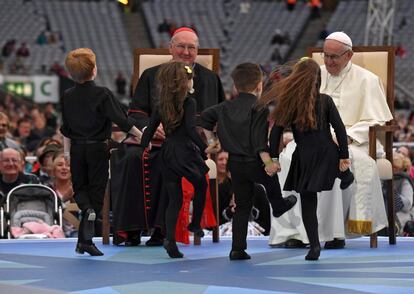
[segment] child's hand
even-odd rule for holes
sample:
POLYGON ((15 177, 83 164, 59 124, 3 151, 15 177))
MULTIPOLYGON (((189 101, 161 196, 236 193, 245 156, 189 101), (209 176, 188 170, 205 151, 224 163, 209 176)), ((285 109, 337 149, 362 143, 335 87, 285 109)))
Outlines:
POLYGON ((339 170, 342 172, 346 171, 349 167, 350 167, 351 163, 350 159, 340 159, 339 164, 339 170))
POLYGON ((165 132, 163 128, 163 126, 164 125, 160 124, 157 129, 153 137, 155 139, 164 140, 165 138, 165 132))
POLYGON ((276 162, 269 163, 265 165, 265 169, 266 173, 270 176, 272 176, 281 170, 280 164, 277 160, 276 162))

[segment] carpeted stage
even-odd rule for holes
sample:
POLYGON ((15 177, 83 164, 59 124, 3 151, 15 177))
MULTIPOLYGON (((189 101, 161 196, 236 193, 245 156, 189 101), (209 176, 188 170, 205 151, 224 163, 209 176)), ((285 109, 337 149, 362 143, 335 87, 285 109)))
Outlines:
POLYGON ((378 249, 369 249, 369 238, 347 240, 346 248, 341 250, 323 250, 319 261, 304 261, 307 249, 294 249, 272 248, 267 245, 267 238, 249 238, 247 251, 253 258, 248 261, 229 261, 228 256, 231 243, 230 239, 223 237, 219 243, 212 243, 210 238, 204 238, 201 246, 183 245, 179 246, 185 257, 181 259, 170 259, 162 247, 118 247, 110 245, 103 246, 100 239, 94 240, 105 254, 101 257, 91 257, 87 255, 77 255, 74 251, 76 239, 54 240, 0 240, 0 293, 7 294, 30 293, 88 293, 111 294, 116 293, 211 294, 225 294, 229 293, 248 294, 283 293, 348 293, 414 293, 414 238, 399 238, 396 245, 389 245, 387 238, 379 238, 378 249))

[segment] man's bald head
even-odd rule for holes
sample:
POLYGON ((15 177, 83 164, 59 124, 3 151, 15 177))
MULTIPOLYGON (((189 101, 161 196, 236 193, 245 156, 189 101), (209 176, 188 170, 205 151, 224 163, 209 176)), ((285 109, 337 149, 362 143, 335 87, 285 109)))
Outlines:
POLYGON ((3 177, 3 179, 7 182, 14 182, 18 177, 21 167, 22 160, 20 152, 14 149, 10 148, 6 148, 1 152, 0 153, 0 171, 3 177))

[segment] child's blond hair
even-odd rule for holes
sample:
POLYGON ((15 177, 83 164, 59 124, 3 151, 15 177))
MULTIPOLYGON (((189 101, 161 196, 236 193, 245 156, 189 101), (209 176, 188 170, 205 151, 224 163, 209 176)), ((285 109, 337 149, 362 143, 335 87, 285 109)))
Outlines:
POLYGON ((400 153, 394 152, 393 157, 393 165, 397 170, 401 171, 406 172, 410 169, 411 165, 411 162, 409 158, 400 153))
POLYGON ((94 69, 96 66, 96 57, 94 53, 91 49, 87 48, 79 48, 69 52, 67 56, 65 61, 65 65, 69 73, 74 81, 79 83, 83 83, 88 80, 92 79, 94 74, 94 69))

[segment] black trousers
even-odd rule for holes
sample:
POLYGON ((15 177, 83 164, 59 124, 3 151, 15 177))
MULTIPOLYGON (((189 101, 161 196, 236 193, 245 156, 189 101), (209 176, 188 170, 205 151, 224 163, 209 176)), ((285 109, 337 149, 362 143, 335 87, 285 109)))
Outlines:
POLYGON ((70 157, 72 182, 76 203, 83 212, 90 208, 94 209, 98 215, 101 211, 103 204, 104 195, 108 179, 109 159, 109 151, 106 143, 94 143, 92 144, 72 144, 70 152, 70 157))
POLYGON ((253 205, 253 199, 254 195, 255 183, 261 183, 265 188, 267 193, 267 197, 271 205, 273 210, 277 211, 284 207, 285 203, 281 193, 281 189, 277 175, 271 176, 267 175, 262 164, 259 160, 251 161, 238 161, 232 160, 230 154, 229 159, 228 166, 232 179, 232 185, 235 196, 236 207, 232 225, 232 250, 243 250, 247 248, 247 244, 246 240, 249 216, 253 205))
MULTIPOLYGON (((178 217, 183 201, 183 195, 181 181, 181 177, 165 166, 162 172, 164 185, 168 195, 168 204, 165 215, 166 229, 166 240, 175 241, 176 226, 178 217)), ((187 173, 189 174, 183 175, 193 186, 194 191, 192 222, 196 227, 200 226, 202 215, 205 205, 207 182, 205 175, 187 173)))

